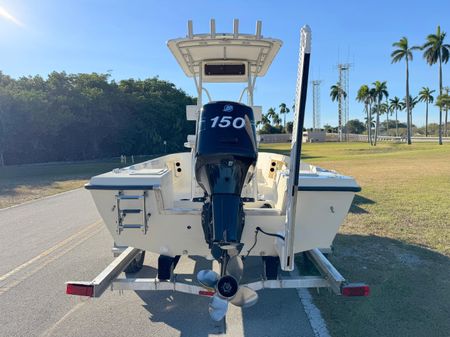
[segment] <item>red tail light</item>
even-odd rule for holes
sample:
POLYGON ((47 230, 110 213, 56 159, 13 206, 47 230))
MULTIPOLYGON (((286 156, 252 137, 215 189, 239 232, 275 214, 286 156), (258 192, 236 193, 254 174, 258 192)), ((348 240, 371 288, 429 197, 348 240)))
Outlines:
POLYGON ((83 296, 93 297, 94 291, 94 286, 92 285, 74 284, 68 283, 66 289, 66 294, 74 295, 83 296))
POLYGON ((370 292, 370 289, 368 285, 361 283, 351 283, 353 284, 348 284, 342 287, 342 295, 345 296, 369 296, 370 292))
POLYGON ((206 291, 200 290, 199 293, 199 295, 203 296, 207 296, 210 297, 214 296, 215 292, 213 291, 206 291))

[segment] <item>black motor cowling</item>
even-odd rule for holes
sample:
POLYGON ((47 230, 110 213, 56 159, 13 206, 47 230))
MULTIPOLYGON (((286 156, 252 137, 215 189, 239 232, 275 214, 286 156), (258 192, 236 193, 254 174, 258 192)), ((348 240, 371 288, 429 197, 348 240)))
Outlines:
POLYGON ((205 104, 201 112, 200 121, 196 144, 195 169, 195 175, 198 182, 205 192, 207 200, 203 208, 202 220, 205 233, 205 238, 212 249, 215 244, 222 247, 236 246, 239 250, 241 236, 245 218, 241 196, 242 190, 252 177, 257 159, 257 149, 255 123, 252 109, 245 105, 233 102, 221 101, 205 104))

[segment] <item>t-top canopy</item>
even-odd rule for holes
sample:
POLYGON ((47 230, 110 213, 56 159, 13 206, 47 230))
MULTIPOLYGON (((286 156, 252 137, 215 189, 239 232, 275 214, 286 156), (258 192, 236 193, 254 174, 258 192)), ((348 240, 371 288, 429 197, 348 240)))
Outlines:
POLYGON ((208 34, 193 34, 192 26, 192 22, 188 20, 188 34, 186 38, 173 39, 168 41, 168 46, 186 75, 192 77, 202 75, 203 82, 246 82, 249 76, 264 76, 282 44, 281 40, 269 38, 264 38, 261 34, 261 22, 257 21, 256 34, 240 34, 238 31, 239 20, 235 19, 233 33, 216 33, 215 28, 215 22, 212 18, 211 23, 211 32, 208 34))

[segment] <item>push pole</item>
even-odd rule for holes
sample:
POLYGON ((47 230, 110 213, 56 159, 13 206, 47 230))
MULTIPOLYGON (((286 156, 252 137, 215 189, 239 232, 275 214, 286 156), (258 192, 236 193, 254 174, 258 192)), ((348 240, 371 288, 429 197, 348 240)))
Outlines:
POLYGON ((286 271, 292 271, 294 267, 295 224, 297 200, 299 180, 300 162, 304 123, 307 92, 311 47, 311 28, 306 24, 301 30, 300 48, 297 79, 297 84, 295 110, 291 145, 288 186, 288 197, 286 209, 285 234, 284 243, 281 244, 283 248, 280 256, 281 268, 286 271))

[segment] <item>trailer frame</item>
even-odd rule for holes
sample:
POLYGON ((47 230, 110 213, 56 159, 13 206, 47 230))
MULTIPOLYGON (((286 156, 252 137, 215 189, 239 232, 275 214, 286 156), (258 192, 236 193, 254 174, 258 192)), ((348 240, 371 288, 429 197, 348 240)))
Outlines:
MULTIPOLYGON (((136 248, 128 247, 91 281, 72 281, 66 282, 66 294, 99 298, 109 287, 112 291, 117 290, 121 291, 125 290, 142 291, 173 291, 191 294, 211 297, 215 294, 215 290, 201 286, 200 284, 177 281, 177 273, 169 280, 160 280, 157 278, 136 278, 118 277, 126 268, 143 251, 136 248)), ((330 288, 336 295, 353 296, 368 296, 370 292, 370 288, 364 283, 349 283, 339 272, 324 255, 320 250, 316 248, 306 252, 307 257, 319 272, 321 276, 315 276, 309 275, 284 277, 274 280, 267 280, 263 279, 245 284, 241 284, 241 286, 246 286, 256 291, 267 289, 330 288)), ((114 246, 113 250, 115 254, 121 247, 114 246)))

